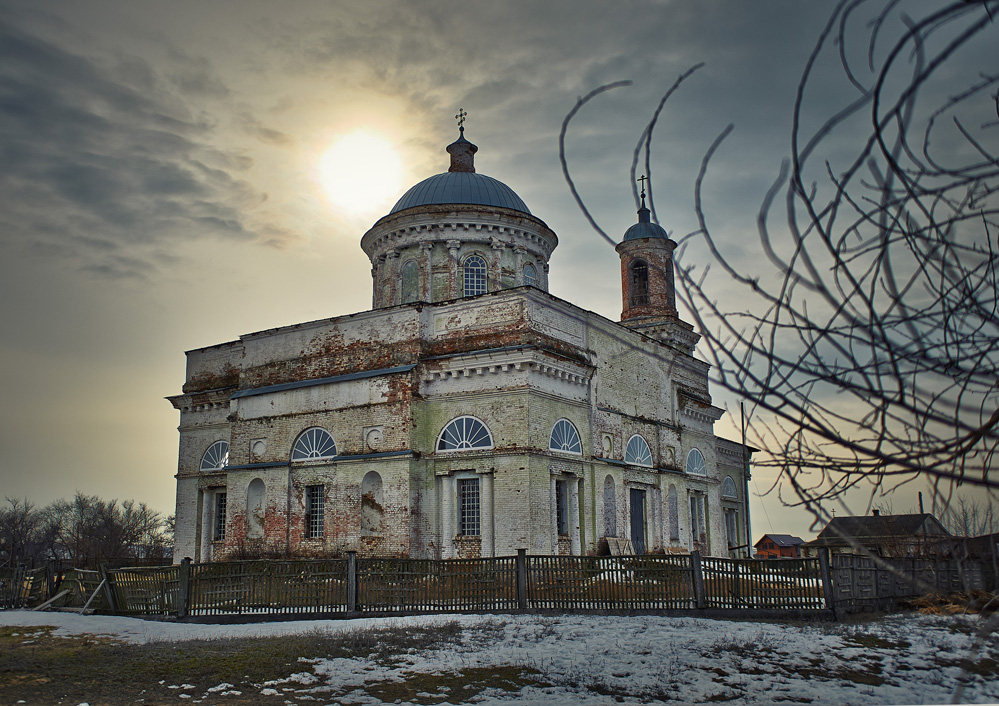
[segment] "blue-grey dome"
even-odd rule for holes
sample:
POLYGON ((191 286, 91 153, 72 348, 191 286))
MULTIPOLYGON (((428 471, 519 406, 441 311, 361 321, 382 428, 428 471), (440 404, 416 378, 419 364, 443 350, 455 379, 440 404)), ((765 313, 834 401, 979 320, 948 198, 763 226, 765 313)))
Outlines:
POLYGON ((625 233, 623 240, 627 241, 648 238, 656 238, 669 239, 668 233, 659 225, 651 222, 650 213, 644 202, 644 191, 643 196, 642 205, 638 212, 639 222, 631 226, 625 233))
POLYGON ((420 182, 408 190, 391 209, 390 214, 414 207, 429 205, 464 204, 491 206, 510 209, 530 214, 529 209, 523 201, 510 187, 495 179, 475 172, 453 171, 432 176, 420 182))

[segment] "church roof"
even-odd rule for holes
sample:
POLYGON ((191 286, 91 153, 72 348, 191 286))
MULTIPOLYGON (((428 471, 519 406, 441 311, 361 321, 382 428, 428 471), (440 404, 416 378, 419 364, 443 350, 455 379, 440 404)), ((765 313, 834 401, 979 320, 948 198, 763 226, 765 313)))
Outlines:
POLYGON ((496 179, 481 174, 470 172, 447 172, 426 178, 408 190, 389 212, 394 213, 417 206, 451 204, 467 204, 500 207, 531 214, 525 203, 510 187, 496 179))
POLYGON ((644 194, 643 190, 641 208, 638 210, 639 222, 631 226, 625 233, 623 240, 626 241, 648 238, 656 238, 669 239, 667 231, 657 224, 651 222, 651 212, 645 205, 644 194))
POLYGON ((391 210, 390 215, 414 207, 433 205, 464 204, 491 206, 510 209, 531 214, 523 200, 509 187, 496 179, 475 172, 474 155, 479 148, 464 138, 464 128, 460 127, 460 137, 446 148, 451 157, 451 164, 448 172, 429 177, 409 189, 399 200, 391 210))

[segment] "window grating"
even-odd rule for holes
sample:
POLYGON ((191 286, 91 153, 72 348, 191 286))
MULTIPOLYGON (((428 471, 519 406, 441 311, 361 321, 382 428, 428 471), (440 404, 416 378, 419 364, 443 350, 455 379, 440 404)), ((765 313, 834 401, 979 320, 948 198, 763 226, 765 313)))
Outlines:
POLYGON ((306 487, 306 538, 321 538, 324 534, 324 486, 320 485, 311 485, 306 487))
POLYGON ((226 528, 227 495, 226 492, 215 492, 215 515, 213 539, 217 541, 225 540, 226 528))
POLYGON ((463 269, 463 278, 464 296, 473 296, 486 293, 487 289, 486 278, 486 264, 484 259, 476 255, 466 258, 463 269))
POLYGON ((457 479, 458 509, 459 514, 458 521, 458 534, 465 536, 480 536, 480 511, 479 478, 457 479))

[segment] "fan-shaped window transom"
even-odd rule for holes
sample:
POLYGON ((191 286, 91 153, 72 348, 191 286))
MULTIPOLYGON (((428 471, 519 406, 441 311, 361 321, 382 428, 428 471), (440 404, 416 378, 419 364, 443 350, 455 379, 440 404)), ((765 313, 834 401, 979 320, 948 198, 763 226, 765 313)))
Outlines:
POLYGON ((551 432, 549 450, 575 454, 582 454, 580 435, 574 425, 566 419, 559 419, 554 426, 551 432))
POLYGON ((464 416, 455 419, 447 424, 441 433, 437 445, 437 451, 451 451, 492 448, 493 442, 490 432, 484 424, 476 418, 468 416, 464 416))
POLYGON ((215 442, 207 449, 202 458, 200 466, 200 470, 204 471, 209 470, 216 470, 224 468, 228 466, 229 456, 229 442, 221 440, 215 442))
POLYGON ((291 461, 320 460, 334 458, 337 454, 337 447, 330 433, 321 427, 313 427, 303 432, 296 441, 293 447, 291 461))
POLYGON ((634 435, 628 442, 625 453, 625 462, 629 464, 648 467, 653 466, 651 451, 649 445, 643 437, 639 435, 634 435))

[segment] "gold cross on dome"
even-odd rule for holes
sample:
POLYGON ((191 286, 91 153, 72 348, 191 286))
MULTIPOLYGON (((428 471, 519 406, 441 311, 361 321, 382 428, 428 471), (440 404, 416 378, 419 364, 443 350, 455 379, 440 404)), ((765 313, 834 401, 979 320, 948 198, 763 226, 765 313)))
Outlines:
POLYGON ((466 117, 467 117, 467 113, 462 109, 464 108, 459 108, 459 113, 455 115, 455 119, 457 119, 459 128, 462 128, 466 117))

